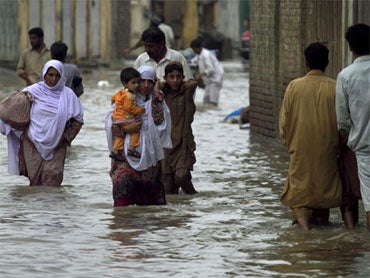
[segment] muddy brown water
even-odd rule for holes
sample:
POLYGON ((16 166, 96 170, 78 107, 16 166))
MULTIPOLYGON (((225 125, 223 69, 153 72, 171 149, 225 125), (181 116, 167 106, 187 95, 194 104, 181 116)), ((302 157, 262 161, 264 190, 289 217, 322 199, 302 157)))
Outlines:
MULTIPOLYGON (((197 146, 197 161, 193 174, 194 185, 200 194, 192 196, 167 196, 168 205, 143 207, 137 206, 113 208, 112 203, 108 153, 104 130, 104 118, 109 106, 111 94, 119 87, 119 71, 114 69, 95 69, 83 75, 86 92, 80 97, 85 110, 85 125, 68 152, 63 186, 59 188, 47 187, 29 187, 27 178, 7 175, 7 148, 5 136, 0 137, 0 277, 208 277, 370 277, 370 236, 366 230, 364 214, 361 203, 359 228, 355 232, 345 231, 338 209, 333 209, 331 215, 331 225, 306 232, 291 224, 289 209, 283 206, 279 201, 288 166, 288 154, 278 143, 272 143, 250 133, 249 129, 240 129, 238 125, 222 123, 222 119, 229 113, 248 104, 249 75, 244 64, 239 61, 223 62, 226 72, 219 108, 204 107, 201 103, 203 91, 199 89, 196 96, 198 110, 195 117, 193 128, 197 146)), ((0 69, 0 100, 15 88, 23 88, 23 83, 12 71, 0 69)))

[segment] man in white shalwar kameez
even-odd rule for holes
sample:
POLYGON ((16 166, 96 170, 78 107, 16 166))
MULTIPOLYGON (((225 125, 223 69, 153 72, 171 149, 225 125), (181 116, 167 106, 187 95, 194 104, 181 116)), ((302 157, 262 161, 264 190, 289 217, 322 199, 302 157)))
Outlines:
POLYGON ((347 29, 345 36, 349 44, 350 49, 353 54, 355 59, 352 64, 342 70, 337 77, 336 92, 336 110, 338 126, 338 130, 348 136, 347 146, 356 154, 362 199, 366 213, 367 221, 367 226, 370 232, 370 34, 370 26, 365 24, 355 24, 347 29))
POLYGON ((192 61, 193 62, 197 63, 199 72, 194 76, 197 81, 202 80, 205 86, 205 91, 203 99, 203 104, 211 104, 217 106, 219 101, 220 93, 222 86, 224 74, 224 70, 223 67, 214 54, 209 50, 203 47, 202 44, 203 44, 201 39, 196 39, 191 42, 190 46, 197 55, 192 61))

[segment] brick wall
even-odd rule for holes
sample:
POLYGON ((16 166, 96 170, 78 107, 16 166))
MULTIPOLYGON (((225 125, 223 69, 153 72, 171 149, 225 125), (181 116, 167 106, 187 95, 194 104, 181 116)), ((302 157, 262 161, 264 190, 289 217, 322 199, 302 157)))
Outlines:
POLYGON ((306 71, 303 50, 311 42, 320 41, 325 42, 330 51, 330 63, 326 73, 334 79, 341 68, 343 43, 342 32, 341 1, 309 0, 250 0, 251 27, 250 81, 250 120, 252 132, 258 133, 265 136, 278 139, 278 120, 281 103, 285 89, 291 80, 304 75, 306 71))
POLYGON ((130 43, 131 18, 131 0, 112 0, 112 28, 113 32, 111 49, 112 53, 112 57, 122 57, 123 55, 122 50, 131 46, 130 43))
POLYGON ((279 24, 278 23, 279 18, 275 13, 279 13, 278 6, 278 1, 270 0, 261 1, 253 0, 250 3, 251 30, 250 81, 250 122, 252 131, 270 137, 275 137, 276 129, 275 125, 274 108, 276 86, 279 82, 278 67, 279 63, 278 46, 279 48, 278 40, 279 36, 278 31, 279 24))

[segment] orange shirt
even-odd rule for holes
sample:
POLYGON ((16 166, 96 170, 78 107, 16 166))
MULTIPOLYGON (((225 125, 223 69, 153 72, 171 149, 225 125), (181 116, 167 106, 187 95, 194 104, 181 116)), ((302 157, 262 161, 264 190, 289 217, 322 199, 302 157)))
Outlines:
POLYGON ((112 115, 113 120, 114 119, 131 119, 135 118, 135 116, 142 114, 145 110, 145 108, 137 106, 136 105, 136 96, 134 93, 130 92, 124 88, 123 88, 113 95, 111 99, 113 104, 114 102, 116 105, 112 115))

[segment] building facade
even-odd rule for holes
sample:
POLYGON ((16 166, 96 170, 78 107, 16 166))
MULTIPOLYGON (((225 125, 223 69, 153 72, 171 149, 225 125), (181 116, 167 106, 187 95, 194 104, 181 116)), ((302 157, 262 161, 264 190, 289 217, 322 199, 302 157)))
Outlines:
MULTIPOLYGON (((0 61, 1 65, 13 64, 17 61, 20 54, 29 45, 28 29, 38 26, 44 29, 44 40, 48 48, 54 41, 62 40, 69 46, 68 59, 77 64, 87 61, 93 64, 108 64, 113 60, 124 57, 123 49, 130 47, 140 40, 141 34, 150 24, 150 19, 152 14, 163 16, 166 22, 173 27, 176 37, 176 49, 188 48, 191 41, 198 36, 199 30, 205 27, 212 28, 222 34, 227 34, 230 40, 238 40, 240 33, 238 20, 228 20, 236 16, 235 11, 238 11, 239 1, 248 1, 244 0, 232 1, 232 5, 227 4, 228 0, 1 0, 0 11, 0 27, 3 37, 0 43, 0 61)), ((144 50, 140 48, 133 52, 133 56, 138 54, 144 50)))
POLYGON ((252 132, 271 138, 278 139, 278 120, 280 108, 285 89, 290 81, 305 74, 306 70, 303 52, 305 47, 310 43, 319 41, 324 43, 329 49, 329 65, 326 71, 327 75, 335 79, 340 70, 352 62, 352 56, 345 41, 344 34, 347 27, 355 23, 370 23, 370 1, 354 0, 333 1, 329 0, 250 0, 251 23, 250 84, 250 122, 252 132))

